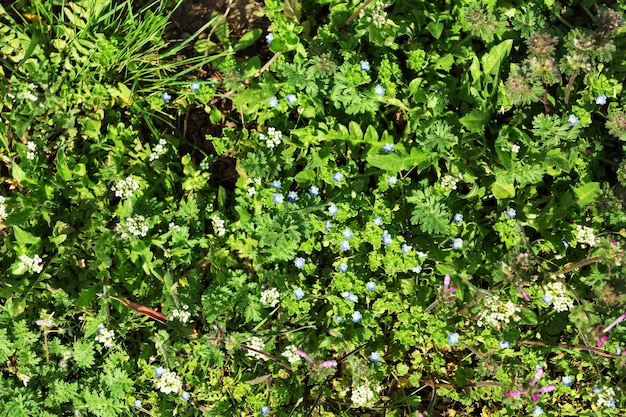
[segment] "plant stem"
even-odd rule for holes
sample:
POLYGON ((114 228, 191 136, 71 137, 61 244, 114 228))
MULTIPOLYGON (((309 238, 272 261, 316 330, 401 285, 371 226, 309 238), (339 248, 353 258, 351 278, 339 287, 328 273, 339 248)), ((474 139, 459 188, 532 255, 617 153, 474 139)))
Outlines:
POLYGON ((576 72, 571 75, 571 76, 568 83, 565 97, 564 101, 566 105, 567 106, 568 106, 569 98, 573 84, 577 75, 576 72))
POLYGON ((350 25, 350 24, 362 10, 370 4, 372 0, 366 0, 361 7, 348 18, 344 24, 342 28, 342 29, 350 25))

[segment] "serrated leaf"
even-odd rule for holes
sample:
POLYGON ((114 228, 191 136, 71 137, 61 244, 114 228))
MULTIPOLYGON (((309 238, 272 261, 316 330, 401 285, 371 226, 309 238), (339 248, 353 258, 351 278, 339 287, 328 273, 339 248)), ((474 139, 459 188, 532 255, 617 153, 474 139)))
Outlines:
POLYGON ((379 155, 371 156, 366 158, 367 162, 374 167, 382 169, 390 173, 397 173, 404 170, 408 170, 415 167, 425 168, 425 166, 420 166, 428 161, 432 155, 430 153, 422 151, 412 150, 411 154, 403 156, 394 153, 386 155, 379 155))
POLYGON ((491 190, 494 197, 498 200, 510 198, 514 197, 516 192, 514 184, 508 183, 498 182, 497 180, 491 185, 491 190))
POLYGON ((74 343, 72 353, 73 358, 75 361, 77 366, 81 368, 90 368, 95 362, 95 354, 94 350, 93 343, 89 342, 78 341, 74 343))
POLYGON ((596 196, 600 190, 599 183, 597 182, 589 182, 577 187, 573 190, 576 197, 578 206, 581 208, 585 207, 585 206, 594 202, 596 198, 596 196))
POLYGON ((39 243, 41 239, 15 225, 13 228, 15 238, 17 242, 25 245, 35 245, 39 243))
POLYGON ((486 112, 478 109, 474 109, 464 116, 459 119, 460 123, 465 127, 472 133, 482 133, 490 119, 490 115, 486 112))

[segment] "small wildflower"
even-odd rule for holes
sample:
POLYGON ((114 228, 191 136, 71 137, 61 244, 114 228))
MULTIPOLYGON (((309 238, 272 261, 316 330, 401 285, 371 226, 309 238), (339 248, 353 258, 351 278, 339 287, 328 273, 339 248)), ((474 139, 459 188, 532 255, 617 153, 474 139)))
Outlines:
POLYGON ((177 319, 182 323, 187 323, 191 317, 191 313, 188 311, 189 307, 186 303, 185 305, 183 305, 182 309, 174 309, 171 314, 171 318, 176 319, 177 319))
POLYGON ((566 250, 567 249, 570 247, 569 242, 566 238, 562 238, 562 242, 564 245, 566 250))
POLYGON ((268 29, 268 33, 265 37, 267 45, 268 44, 272 44, 270 43, 274 40, 274 36, 271 30, 272 29, 268 29))
POLYGON ((421 273, 422 269, 421 265, 418 265, 412 269, 412 272, 417 273, 421 273))
POLYGON ((341 182, 343 178, 343 174, 339 173, 341 172, 336 172, 332 177, 332 179, 336 182, 341 182))
POLYGON ((360 69, 363 71, 369 71, 370 69, 370 65, 368 61, 362 60, 360 62, 360 69))
POLYGON ((288 94, 286 97, 286 99, 289 105, 293 105, 296 101, 297 99, 295 95, 293 94, 288 94))
POLYGON ((253 197, 257 193, 255 187, 252 186, 248 188, 247 192, 249 196, 253 197))
POLYGON ((388 185, 395 185, 397 182, 397 177, 395 176, 387 176, 387 178, 386 180, 388 185))
POLYGON ((392 143, 386 143, 382 146, 382 150, 388 153, 390 153, 394 151, 395 145, 392 143))
POLYGON ((19 379, 20 379, 24 386, 26 388, 30 380, 30 376, 25 374, 19 373, 17 375, 19 379))
POLYGON ((347 240, 348 240, 354 236, 354 234, 351 230, 350 228, 346 228, 343 233, 344 238, 347 240))
POLYGON ((181 399, 182 397, 183 401, 187 402, 190 398, 190 394, 188 392, 184 391, 183 392, 181 395, 181 399))
POLYGON ((401 250, 404 255, 408 254, 413 248, 412 246, 406 244, 402 244, 401 250))
POLYGON ((162 99, 165 104, 169 103, 170 102, 172 97, 166 92, 163 92, 161 96, 162 99))
POLYGON ((28 141, 27 144, 28 151, 27 154, 27 159, 32 160, 34 160, 36 155, 35 154, 37 147, 34 141, 28 141))
POLYGON ((100 324, 96 335, 95 340, 102 344, 106 347, 112 347, 114 342, 115 334, 114 330, 107 330, 104 325, 105 324, 100 324))
POLYGON ((387 246, 391 244, 393 240, 391 236, 386 229, 385 231, 384 229, 382 237, 382 242, 384 246, 387 246))
POLYGON ((280 204, 284 202, 284 197, 283 195, 278 193, 274 193, 273 196, 273 200, 274 204, 280 204))
POLYGON ((607 101, 607 98, 605 94, 601 94, 595 98, 595 103, 599 105, 605 105, 607 101))
POLYGON ((510 348, 510 342, 507 340, 503 341, 502 340, 499 344, 500 348, 505 349, 510 348))
POLYGON ((357 303, 358 301, 358 296, 352 293, 353 292, 344 291, 342 294, 342 295, 345 299, 354 303, 357 303))
POLYGON ((322 368, 335 367, 337 366, 337 361, 333 360, 327 360, 318 365, 322 368))
POLYGON ((358 311, 354 311, 352 315, 352 321, 355 323, 360 322, 362 319, 362 314, 358 311))
POLYGON ((463 247, 463 240, 460 238, 455 238, 453 239, 452 240, 452 249, 459 249, 463 247))
POLYGON ((539 406, 535 406, 535 407, 532 412, 532 415, 535 416, 539 416, 543 414, 544 413, 542 408, 539 406))
POLYGON ((510 219, 515 219, 516 215, 516 211, 512 208, 509 207, 505 212, 505 213, 509 218, 510 219))
POLYGON ((569 310, 574 306, 573 300, 568 294, 566 286, 561 282, 555 281, 547 284, 543 287, 544 293, 542 300, 546 305, 552 305, 557 312, 561 312, 569 310))
POLYGON ((216 214, 211 217, 212 225, 214 230, 218 236, 224 236, 226 233, 225 225, 225 221, 222 219, 216 214))
POLYGON ((375 94, 381 97, 385 94, 386 90, 386 89, 379 84, 377 85, 376 85, 374 90, 375 94))
POLYGON ((274 96, 269 99, 269 103, 270 107, 277 107, 278 105, 278 100, 276 96, 274 96))
POLYGON ((260 301, 262 304, 266 304, 270 306, 270 307, 274 307, 279 303, 280 299, 280 292, 276 289, 278 288, 271 288, 264 290, 261 294, 260 301))
POLYGON ((447 339, 448 337, 448 343, 451 345, 453 345, 459 342, 459 333, 455 333, 448 334, 447 339))
POLYGON ((562 379, 562 385, 565 386, 569 387, 572 386, 573 382, 573 381, 572 377, 568 376, 563 376, 562 379))
POLYGON ((618 356, 620 356, 622 352, 622 350, 620 346, 617 346, 615 349, 615 354, 618 356))
POLYGON ((5 197, 1 195, 0 196, 0 221, 2 221, 6 220, 8 216, 8 212, 7 207, 5 203, 5 197))
POLYGON ((319 194, 319 188, 313 185, 309 187, 309 194, 313 196, 318 196, 319 194))
POLYGON ((343 273, 347 272, 348 268, 348 265, 346 263, 342 262, 338 267, 338 271, 343 273))
POLYGON ((373 221, 375 225, 380 226, 383 224, 382 217, 378 216, 379 217, 376 217, 373 221))
POLYGON ((137 409, 141 408, 142 404, 143 403, 139 400, 135 400, 133 404, 134 408, 137 409))
POLYGON ((293 202, 297 200, 298 198, 298 194, 294 191, 290 191, 287 197, 290 202, 293 202))
POLYGON ((133 176, 128 176, 128 177, 119 181, 110 188, 114 192, 116 197, 122 198, 124 197, 129 198, 133 196, 135 191, 139 189, 140 187, 138 182, 134 180, 133 176))
POLYGON ((582 243, 581 247, 584 249, 588 244, 591 247, 595 246, 598 242, 598 240, 594 233, 593 229, 586 226, 576 225, 575 236, 576 234, 576 241, 582 243))
POLYGON ((36 324, 41 327, 46 328, 50 328, 54 327, 53 317, 55 313, 56 312, 52 312, 51 314, 43 319, 35 321, 36 324))
MULTIPOLYGON (((248 344, 250 347, 259 351, 263 351, 265 347, 265 344, 261 338, 254 336, 252 336, 248 344)), ((269 359, 266 355, 251 350, 247 350, 247 355, 254 358, 259 359, 266 361, 269 359)))
POLYGON ((193 91, 197 91, 200 90, 200 84, 198 83, 193 83, 190 85, 190 89, 193 91))
POLYGON ((364 406, 368 402, 374 397, 374 394, 367 383, 363 385, 359 386, 352 391, 351 400, 355 406, 360 407, 364 406))
POLYGON ((342 323, 344 322, 344 318, 341 316, 336 316, 335 321, 336 319, 337 323, 342 323))
POLYGON ((511 147, 511 152, 515 154, 519 153, 520 149, 520 146, 519 146, 515 144, 514 143, 511 147))
POLYGON ((325 224, 325 231, 330 231, 332 228, 332 223, 330 221, 326 221, 325 224))
POLYGON ((167 145, 167 141, 163 138, 161 138, 158 143, 155 147, 149 158, 149 161, 152 162, 158 159, 164 154, 168 151, 167 150, 165 146, 167 145))
POLYGON ((154 369, 155 377, 157 378, 159 378, 165 373, 165 369, 161 367, 158 367, 154 369))
POLYGON ((571 127, 575 126, 579 123, 579 119, 573 114, 571 114, 568 119, 568 123, 569 122, 571 127))
POLYGON ((373 362, 378 363, 376 362, 380 362, 381 358, 381 356, 379 352, 375 351, 376 352, 371 352, 369 359, 373 362))
POLYGON ((496 295, 492 295, 485 298, 483 310, 478 317, 477 324, 480 328, 485 324, 499 330, 509 324, 511 319, 516 322, 520 320, 520 318, 516 313, 520 312, 521 308, 510 301, 500 301, 500 297, 496 295))
POLYGON ((369 291, 375 291, 377 288, 377 284, 375 282, 371 281, 368 281, 366 285, 366 289, 369 291))
POLYGON ((294 261, 294 265, 299 269, 303 269, 303 268, 305 264, 305 258, 301 257, 296 257, 294 261))
POLYGON ((624 313, 616 318, 610 325, 603 329, 603 333, 605 333, 607 332, 620 323, 626 319, 626 313, 624 313))
POLYGON ((463 215, 459 213, 456 213, 453 218, 453 222, 458 223, 456 224, 461 224, 463 221, 463 215))
POLYGON ((298 288, 294 290, 293 289, 293 293, 296 299, 296 300, 300 300, 303 298, 305 294, 302 288, 298 288))
POLYGON ((295 345, 290 345, 285 348, 285 350, 282 354, 282 356, 286 357, 289 363, 293 364, 301 361, 300 357, 297 353, 297 349, 295 345))
POLYGON ((448 274, 447 273, 444 277, 444 286, 443 288, 444 292, 448 292, 449 291, 449 287, 451 280, 451 276, 448 274))
POLYGON ((278 190, 281 188, 281 182, 277 180, 275 181, 273 181, 270 185, 271 188, 278 190))
POLYGON ((328 209, 329 214, 331 217, 337 214, 339 211, 337 207, 334 203, 331 203, 328 209))
POLYGON ((349 242, 347 240, 343 240, 340 244, 340 249, 343 251, 347 251, 351 249, 349 242))
POLYGON ((266 405, 262 407, 261 406, 260 412, 262 416, 263 416, 267 415, 270 411, 270 407, 266 405))

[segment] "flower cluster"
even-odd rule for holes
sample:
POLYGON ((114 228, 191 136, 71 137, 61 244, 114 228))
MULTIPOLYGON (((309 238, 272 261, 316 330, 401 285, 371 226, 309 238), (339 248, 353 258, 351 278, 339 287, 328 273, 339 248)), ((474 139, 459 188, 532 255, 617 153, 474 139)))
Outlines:
POLYGON ((154 381, 156 386, 161 392, 166 394, 173 393, 178 393, 182 388, 182 382, 176 373, 166 369, 161 368, 157 368, 155 371, 156 378, 154 381))
POLYGON ((166 146, 167 142, 164 138, 161 138, 158 143, 155 147, 149 158, 149 161, 152 162, 155 160, 159 159, 162 155, 166 153, 167 149, 166 151, 165 144, 166 146))
POLYGON ((95 340, 103 345, 108 348, 113 346, 114 340, 115 338, 115 334, 114 330, 107 330, 103 323, 98 326, 97 336, 96 334, 95 340))
POLYGON ((31 259, 28 255, 22 255, 19 257, 20 261, 20 267, 29 271, 30 272, 39 273, 43 270, 42 259, 39 255, 35 254, 31 259))
POLYGON ((189 307, 186 303, 182 309, 174 309, 171 314, 171 318, 173 318, 177 319, 182 323, 187 323, 191 317, 191 313, 188 311, 189 307))
POLYGON ((133 237, 146 237, 149 230, 149 224, 145 217, 141 215, 136 215, 126 218, 124 221, 116 226, 115 231, 119 233, 123 239, 130 239, 133 237))
MULTIPOLYGON (((251 348, 261 351, 265 350, 265 344, 260 337, 252 336, 248 344, 251 348)), ((257 359, 261 359, 265 361, 269 360, 267 356, 251 350, 248 350, 247 355, 257 359)))
POLYGON ((294 345, 291 345, 287 346, 282 354, 287 359, 290 364, 298 363, 301 359, 300 355, 297 352, 298 349, 294 345))
POLYGON ((32 141, 28 141, 27 144, 28 151, 26 157, 30 160, 34 160, 36 155, 35 154, 35 153, 37 149, 37 145, 32 141))
POLYGON ((214 215, 211 217, 212 223, 212 225, 215 232, 218 236, 223 236, 226 234, 225 223, 218 215, 214 215))
POLYGON ((259 134, 259 140, 264 141, 267 148, 274 148, 281 144, 282 132, 277 130, 273 127, 269 127, 267 130, 267 135, 262 133, 259 134))
POLYGON ((387 13, 384 11, 387 6, 384 1, 377 1, 372 12, 372 20, 375 26, 380 28, 386 23, 387 17, 387 13))
MULTIPOLYGON (((450 175, 445 175, 441 180, 441 186, 442 188, 446 188, 452 190, 456 190, 457 188, 458 179, 450 175)), ((461 174, 459 174, 458 178, 460 179, 462 178, 461 174)))
POLYGON ((119 181, 110 188, 114 192, 116 197, 123 198, 123 197, 130 198, 134 195, 134 192, 140 188, 139 183, 135 181, 131 175, 126 178, 119 181))
POLYGON ((565 286, 562 282, 556 281, 549 283, 543 287, 544 291, 544 295, 542 298, 543 302, 548 305, 553 305, 553 307, 557 312, 561 312, 566 311, 572 308, 574 304, 572 299, 568 295, 567 290, 565 286))
POLYGON ((1 195, 0 196, 0 221, 4 221, 8 216, 7 205, 6 207, 5 201, 5 197, 1 195))
POLYGON ((599 407, 615 408, 615 402, 616 404, 615 396, 615 392, 613 388, 604 386, 600 387, 595 385, 592 389, 593 393, 597 395, 596 405, 599 407))
POLYGON ((374 397, 374 393, 370 388, 368 383, 359 386, 352 390, 351 400, 355 406, 360 407, 364 406, 368 402, 374 397))
POLYGON ((482 327, 485 323, 497 330, 501 329, 511 321, 509 320, 519 321, 520 317, 516 313, 521 311, 521 308, 510 301, 505 302, 501 301, 497 295, 487 296, 484 303, 484 309, 478 317, 477 326, 482 327))
POLYGON ((594 233, 593 229, 586 226, 576 225, 575 235, 576 237, 576 241, 582 243, 581 247, 584 249, 587 245, 591 246, 591 247, 595 246, 598 242, 598 240, 594 233))
POLYGON ((260 298, 260 302, 263 304, 267 304, 271 307, 275 307, 278 303, 280 298, 280 292, 275 288, 271 288, 263 291, 260 298))

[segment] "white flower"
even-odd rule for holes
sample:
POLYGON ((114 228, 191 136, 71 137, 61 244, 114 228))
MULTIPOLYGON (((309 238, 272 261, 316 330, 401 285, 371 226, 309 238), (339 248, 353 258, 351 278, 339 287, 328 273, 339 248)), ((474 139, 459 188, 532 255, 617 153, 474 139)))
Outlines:
POLYGON ((5 201, 5 197, 1 195, 0 196, 0 221, 4 221, 8 216, 7 205, 6 207, 5 201))
MULTIPOLYGON (((260 337, 252 336, 248 344, 250 347, 260 351, 263 351, 265 347, 265 344, 260 337)), ((265 361, 269 358, 265 355, 255 352, 251 350, 248 350, 247 355, 257 359, 261 359, 265 361)))
POLYGON ((593 391, 598 397, 596 402, 597 406, 602 407, 615 408, 615 391, 613 388, 604 386, 600 387, 594 386, 593 391))
POLYGON ((289 363, 292 364, 296 363, 300 361, 301 361, 301 357, 297 354, 297 350, 296 346, 292 345, 290 345, 285 348, 285 350, 282 354, 282 356, 286 357, 289 363))
POLYGON ((251 186, 252 187, 249 187, 247 191, 249 195, 249 196, 253 196, 257 193, 255 187, 251 186))
POLYGON ((167 145, 167 141, 165 139, 161 138, 151 154, 149 159, 151 163, 152 162, 160 158, 160 157, 168 151, 165 147, 167 145))
POLYGON ((158 389, 163 393, 167 394, 172 393, 178 393, 182 388, 182 382, 175 372, 168 370, 164 370, 160 377, 155 378, 155 384, 158 389))
POLYGON ((174 309, 171 314, 171 318, 175 318, 177 319, 182 323, 187 323, 191 317, 191 313, 188 311, 189 307, 186 303, 182 309, 174 309))
POLYGON ((25 374, 19 373, 17 375, 18 377, 22 382, 25 388, 27 386, 29 381, 30 381, 30 376, 25 374))
POLYGON ((145 217, 141 215, 134 215, 134 216, 126 218, 122 223, 117 226, 115 230, 120 233, 123 239, 130 239, 133 237, 138 237, 142 238, 146 236, 149 230, 149 224, 145 217))
POLYGON ((138 181, 137 183, 131 175, 126 178, 119 181, 115 185, 110 188, 115 194, 116 197, 122 198, 124 197, 129 198, 133 196, 135 191, 140 188, 138 181))
POLYGON ((107 348, 112 347, 115 339, 115 334, 114 330, 107 330, 104 324, 100 324, 95 340, 102 344, 107 348))
POLYGON ((271 288, 263 291, 260 298, 260 302, 263 304, 269 304, 271 308, 272 307, 275 307, 278 303, 280 298, 280 294, 278 290, 275 288, 271 288))
POLYGON ((368 402, 374 397, 374 393, 370 388, 368 383, 361 385, 356 388, 352 390, 351 400, 355 406, 360 407, 364 405, 368 402))
POLYGON ((213 228, 218 236, 223 236, 226 234, 226 230, 224 226, 225 224, 224 220, 223 220, 217 215, 213 215, 211 219, 212 220, 213 228))
POLYGON ((35 321, 36 324, 41 327, 50 328, 54 327, 53 317, 55 313, 56 312, 52 312, 50 315, 43 319, 35 321))
POLYGON ((22 255, 19 257, 20 261, 20 267, 26 269, 31 272, 39 273, 43 270, 42 259, 37 254, 32 258, 26 255, 22 255))
POLYGON ((595 235, 593 229, 586 226, 576 225, 575 235, 576 237, 576 241, 582 244, 583 249, 588 245, 592 247, 599 242, 595 235))
POLYGON ((566 311, 570 309, 574 306, 573 300, 568 294, 566 286, 562 282, 556 281, 549 283, 543 287, 544 291, 544 295, 542 299, 545 303, 549 305, 551 304, 557 312, 561 312, 566 311))
POLYGON ((518 145, 515 144, 511 146, 511 152, 515 154, 517 154, 519 152, 520 148, 518 145))
POLYGON ((510 301, 505 302, 501 301, 498 296, 494 295, 485 298, 483 310, 479 316, 476 324, 481 328, 485 323, 497 330, 501 329, 513 319, 515 321, 519 321, 520 317, 515 314, 521 311, 521 308, 510 301))

